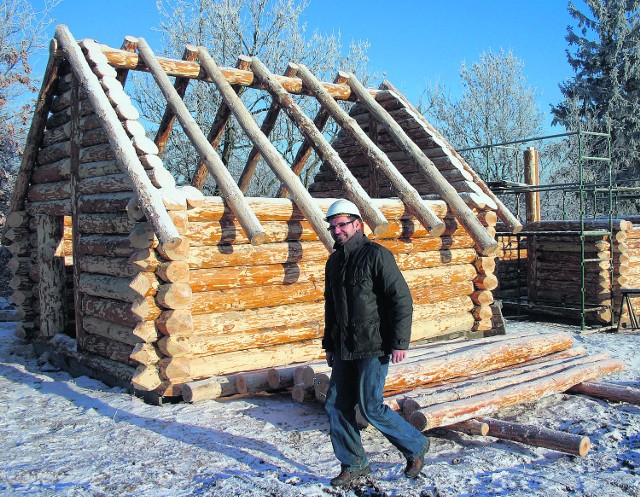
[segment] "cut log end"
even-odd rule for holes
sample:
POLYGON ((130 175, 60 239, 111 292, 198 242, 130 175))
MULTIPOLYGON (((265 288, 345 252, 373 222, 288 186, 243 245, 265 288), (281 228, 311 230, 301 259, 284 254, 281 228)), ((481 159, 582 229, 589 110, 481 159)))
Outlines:
POLYGON ((261 245, 266 242, 267 238, 267 234, 264 232, 259 232, 250 237, 250 244, 254 246, 261 245))
POLYGON ((380 223, 375 226, 374 226, 372 230, 375 236, 380 236, 389 230, 390 224, 389 222, 382 222, 384 223, 380 223))
POLYGON ((429 235, 435 238, 439 237, 443 234, 446 229, 446 225, 441 222, 430 228, 429 235))
POLYGON ((175 250, 180 246, 182 242, 182 238, 178 236, 176 236, 167 241, 163 243, 162 244, 162 249, 165 251, 170 251, 175 250))

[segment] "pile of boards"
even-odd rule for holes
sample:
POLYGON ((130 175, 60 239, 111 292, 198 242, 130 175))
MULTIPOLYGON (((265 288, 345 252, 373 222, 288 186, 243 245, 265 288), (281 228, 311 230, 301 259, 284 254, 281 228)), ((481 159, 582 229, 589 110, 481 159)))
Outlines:
MULTIPOLYGON (((422 431, 445 427, 472 434, 493 435, 545 446, 573 454, 586 455, 590 447, 589 438, 536 427, 528 427, 486 418, 508 408, 562 392, 585 393, 616 400, 639 401, 639 390, 592 382, 603 376, 625 370, 625 363, 606 354, 587 355, 584 347, 574 345, 572 336, 564 332, 544 333, 525 332, 492 337, 479 340, 461 340, 444 343, 414 344, 404 362, 390 366, 384 393, 386 403, 422 431)), ((185 400, 194 401, 215 396, 223 396, 289 389, 295 402, 325 401, 331 371, 323 360, 308 363, 236 374, 232 376, 212 378, 187 384, 183 390, 185 400)))

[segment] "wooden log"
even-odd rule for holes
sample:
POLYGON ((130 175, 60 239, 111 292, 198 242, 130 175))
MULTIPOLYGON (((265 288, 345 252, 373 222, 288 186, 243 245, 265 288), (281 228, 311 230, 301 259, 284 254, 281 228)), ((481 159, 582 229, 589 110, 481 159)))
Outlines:
POLYGON ((225 310, 230 311, 266 307, 277 305, 314 301, 322 299, 323 295, 323 288, 319 288, 314 282, 300 283, 294 285, 274 285, 261 287, 237 288, 216 291, 192 293, 190 304, 186 299, 180 301, 180 305, 186 305, 195 314, 218 312, 225 310))
POLYGON ((268 380, 268 374, 269 370, 261 370, 259 371, 255 371, 244 373, 237 373, 235 376, 236 386, 238 393, 242 394, 262 392, 271 390, 268 380))
POLYGON ((234 376, 218 376, 196 381, 192 381, 185 383, 182 387, 182 395, 185 402, 191 403, 206 400, 216 399, 221 397, 234 395, 238 393, 234 376))
MULTIPOLYGON (((261 157, 259 149, 254 145, 249 154, 243 170, 238 181, 239 188, 245 193, 249 186, 261 157)), ((279 103, 277 98, 273 98, 271 104, 262 121, 260 128, 262 133, 268 137, 272 131, 276 123, 282 107, 279 103)), ((288 77, 295 77, 297 73, 297 65, 289 63, 283 74, 288 77)), ((251 58, 246 58, 247 65, 246 69, 250 69, 251 63, 251 58)), ((240 87, 236 86, 231 86, 237 94, 240 87)), ((228 108, 225 104, 227 110, 228 108)))
POLYGON ((453 431, 464 433, 470 435, 474 435, 485 436, 489 433, 490 429, 489 424, 485 420, 472 419, 450 425, 449 424, 446 428, 453 431))
POLYGON ((578 455, 584 457, 588 454, 591 448, 591 443, 589 437, 572 434, 537 426, 504 421, 490 418, 482 417, 477 420, 489 426, 488 436, 514 441, 538 447, 542 447, 574 455, 578 455))
POLYGON ((89 295, 134 303, 141 297, 147 297, 153 289, 149 278, 140 273, 135 278, 120 278, 111 276, 86 273, 80 275, 78 290, 89 295))
POLYGON ((136 224, 130 220, 126 214, 122 213, 96 213, 94 214, 80 214, 78 217, 78 226, 82 234, 129 234, 136 224))
MULTIPOLYGON (((175 113, 168 106, 163 115, 154 140, 158 148, 158 155, 162 156, 175 121, 175 113)), ((189 79, 181 77, 177 77, 174 82, 174 87, 180 98, 184 98, 184 96, 188 87, 189 79)), ((183 53, 182 60, 189 61, 193 61, 197 54, 197 49, 194 45, 187 44, 183 53)))
MULTIPOLYGON (((304 215, 291 199, 284 198, 246 197, 247 203, 260 219, 266 221, 297 221, 306 220, 304 215)), ((207 196, 203 205, 188 212, 190 222, 196 222, 219 221, 223 219, 233 219, 233 213, 221 197, 207 196)), ((398 220, 411 217, 411 214, 401 200, 392 198, 372 199, 372 201, 388 220, 398 220)), ((443 200, 425 200, 430 209, 440 218, 444 218, 447 214, 447 206, 443 200)), ((326 198, 313 198, 313 201, 321 211, 325 212, 336 199, 326 198)))
POLYGON ((202 328, 194 328, 193 317, 190 311, 177 309, 178 310, 168 310, 163 312, 156 321, 156 325, 158 329, 163 335, 170 336, 178 336, 183 335, 188 337, 192 334, 194 329, 204 329, 202 328))
MULTIPOLYGON (((292 97, 277 81, 274 76, 256 56, 252 57, 251 69, 273 98, 287 114, 303 134, 313 145, 315 150, 326 165, 330 166, 341 179, 342 185, 347 195, 358 207, 362 217, 376 235, 384 233, 388 228, 388 222, 381 212, 371 203, 371 199, 321 132, 315 126, 313 122, 302 110, 292 97)), ((439 223, 436 217, 435 224, 439 223)), ((444 228, 439 226, 440 231, 444 228)))
POLYGON ((140 37, 138 48, 141 58, 149 69, 184 130, 200 155, 204 158, 211 173, 216 180, 218 186, 224 194, 243 227, 250 237, 252 244, 258 245, 264 242, 264 233, 256 216, 247 206, 244 197, 218 155, 209 143, 170 81, 168 77, 145 40, 140 37))
POLYGON ((136 390, 148 392, 152 391, 158 388, 162 385, 162 379, 159 374, 157 367, 154 365, 146 365, 142 364, 137 367, 131 380, 131 384, 136 390))
POLYGON ((293 385, 291 393, 293 401, 300 404, 307 403, 315 399, 315 391, 313 387, 309 387, 303 383, 293 385))
POLYGON ((191 307, 193 311, 194 304, 194 300, 192 297, 191 287, 185 283, 171 283, 160 285, 160 286, 156 295, 157 302, 162 306, 168 309, 186 309, 191 307))
MULTIPOLYGON (((207 74, 197 62, 186 61, 157 57, 160 67, 170 76, 174 76, 211 81, 207 74)), ((107 58, 110 65, 119 69, 133 69, 141 71, 150 71, 138 54, 128 52, 103 45, 101 45, 103 52, 107 58)), ((231 84, 260 88, 259 82, 255 81, 253 73, 246 70, 227 67, 223 67, 219 68, 224 78, 231 84)), ((355 100, 349 87, 344 84, 337 84, 325 82, 323 84, 332 97, 341 100, 355 100)), ((276 78, 288 92, 298 94, 307 94, 300 79, 283 76, 276 76, 276 78)), ((376 95, 379 91, 370 89, 371 94, 376 95)))
POLYGON ((148 218, 153 224, 158 237, 167 248, 175 248, 180 244, 181 238, 168 216, 154 188, 141 165, 134 148, 120 123, 117 115, 101 88, 99 80, 92 73, 79 47, 66 26, 61 25, 56 28, 55 36, 72 65, 78 78, 87 92, 91 102, 109 135, 109 141, 114 150, 119 162, 129 175, 137 195, 148 218))
POLYGON ((414 158, 419 169, 447 203, 456 216, 480 247, 482 255, 488 256, 494 253, 498 247, 497 243, 484 229, 473 213, 459 196, 456 191, 442 176, 440 172, 430 159, 410 139, 398 124, 389 117, 385 109, 376 102, 366 91, 362 85, 353 74, 350 74, 348 84, 357 95, 359 99, 376 119, 393 138, 397 145, 414 158))
POLYGON ((286 344, 260 349, 260 348, 193 358, 185 357, 169 358, 160 360, 160 368, 161 374, 165 379, 180 378, 189 378, 196 379, 257 369, 269 368, 288 363, 294 356, 297 360, 304 361, 318 358, 321 350, 321 339, 315 339, 291 344, 286 344))
POLYGON ((472 374, 526 361, 534 357, 566 349, 572 346, 572 339, 570 335, 562 333, 554 333, 549 335, 518 338, 510 340, 491 343, 468 350, 460 351, 445 364, 438 362, 434 364, 428 360, 418 364, 411 364, 405 367, 398 365, 389 373, 386 384, 389 391, 406 391, 418 385, 451 378, 456 376, 472 374))
POLYGON ((93 235, 80 236, 77 245, 77 255, 87 255, 113 257, 130 257, 136 250, 132 247, 128 236, 118 235, 103 235, 97 234, 93 235))
POLYGON ((65 180, 69 181, 70 173, 70 160, 66 158, 53 163, 45 165, 40 165, 34 169, 31 181, 32 185, 43 183, 48 183, 57 182, 65 180))
MULTIPOLYGON (((190 278, 190 273, 188 264, 184 261, 169 261, 160 263, 156 270, 156 275, 164 281, 172 283, 180 283, 189 282, 190 278)), ((194 290, 193 285, 191 290, 194 290)))
POLYGON ((623 402, 640 405, 640 389, 628 386, 611 383, 589 381, 591 382, 583 382, 573 386, 567 390, 568 393, 581 394, 603 399, 614 402, 623 402))
POLYGON ((85 316, 83 319, 83 329, 88 333, 101 336, 105 338, 134 346, 139 343, 143 343, 141 339, 133 334, 131 328, 123 325, 110 322, 91 316, 85 316))
POLYGON ((123 364, 131 366, 137 366, 133 360, 129 357, 132 351, 133 347, 130 345, 115 341, 96 335, 87 334, 77 338, 78 352, 86 351, 123 364))
POLYGON ((604 375, 624 370, 625 366, 622 361, 612 359, 587 365, 576 366, 560 373, 547 376, 527 383, 525 387, 517 385, 501 389, 499 393, 491 392, 475 396, 470 398, 427 407, 412 413, 409 420, 417 429, 424 430, 490 414, 523 402, 531 402, 552 394, 562 392, 574 385, 586 381, 590 381, 604 375))
POLYGON ((274 390, 278 389, 289 388, 294 385, 294 371, 297 366, 293 366, 289 367, 284 367, 270 368, 268 371, 268 382, 270 387, 274 390))
POLYGON ((95 297, 88 295, 82 296, 82 312, 87 315, 94 316, 103 320, 111 322, 132 328, 142 321, 141 317, 132 311, 131 303, 118 300, 95 297))
POLYGON ((323 331, 322 322, 317 320, 309 320, 295 325, 289 324, 239 334, 216 336, 206 332, 192 336, 186 336, 182 334, 164 337, 159 340, 158 345, 165 355, 173 357, 183 356, 198 357, 265 347, 297 342, 322 337, 323 331))
POLYGON ((149 366, 156 365, 162 356, 154 345, 150 343, 136 343, 130 355, 130 359, 142 365, 149 366))
POLYGON ((118 192, 116 193, 104 194, 104 193, 84 195, 78 197, 78 211, 85 213, 106 213, 125 212, 127 205, 131 198, 135 197, 134 192, 118 192))
MULTIPOLYGON (((320 319, 324 311, 324 304, 319 301, 314 302, 303 302, 286 305, 279 305, 270 309, 270 313, 265 313, 263 308, 251 309, 240 311, 223 311, 219 313, 196 315, 189 314, 189 321, 194 329, 202 330, 201 333, 212 335, 224 335, 228 333, 247 333, 264 328, 269 328, 281 325, 285 323, 296 324, 312 318, 320 319)), ((168 335, 182 335, 181 326, 182 318, 178 318, 174 325, 168 324, 163 332, 168 335)))
POLYGON ((78 194, 83 195, 101 193, 132 192, 133 188, 130 180, 127 174, 120 173, 116 174, 113 174, 88 178, 81 180, 78 185, 78 194))

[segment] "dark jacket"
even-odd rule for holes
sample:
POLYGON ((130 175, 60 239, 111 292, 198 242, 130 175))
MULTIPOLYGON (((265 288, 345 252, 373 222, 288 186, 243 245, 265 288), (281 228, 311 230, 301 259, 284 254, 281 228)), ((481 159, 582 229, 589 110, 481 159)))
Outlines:
POLYGON ((325 277, 325 330, 322 344, 324 349, 337 355, 343 360, 377 357, 390 354, 392 349, 404 350, 409 348, 412 318, 412 300, 409 289, 390 251, 380 245, 369 240, 359 232, 343 246, 338 245, 327 261, 325 277))

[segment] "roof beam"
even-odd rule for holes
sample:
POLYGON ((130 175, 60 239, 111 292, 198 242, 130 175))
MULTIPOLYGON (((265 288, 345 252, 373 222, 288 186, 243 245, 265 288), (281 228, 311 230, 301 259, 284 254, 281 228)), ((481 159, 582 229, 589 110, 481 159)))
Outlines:
MULTIPOLYGON (((156 57, 158 62, 167 75, 211 81, 205 70, 196 62, 183 61, 161 57, 156 57)), ((104 45, 100 46, 110 65, 117 69, 128 69, 148 72, 149 69, 139 55, 104 45)), ((257 88, 262 86, 255 80, 253 72, 235 68, 222 67, 218 68, 228 83, 257 88)), ((339 100, 356 100, 355 96, 348 85, 323 82, 324 86, 332 97, 339 100)), ((290 93, 305 94, 301 79, 275 75, 276 80, 290 93)), ((371 94, 375 95, 380 90, 368 89, 371 94)))
POLYGON ((439 236, 445 231, 445 225, 422 199, 417 191, 399 172, 389 159, 358 125, 356 121, 326 92, 318 80, 305 65, 299 65, 299 73, 303 83, 342 128, 346 132, 352 137, 373 166, 380 170, 391 182, 401 200, 409 207, 416 217, 430 232, 431 236, 439 236))
POLYGON ((440 196, 446 201, 457 218, 476 242, 482 255, 492 255, 498 248, 498 243, 487 231, 451 184, 443 177, 441 172, 416 144, 410 138, 401 127, 389 114, 368 92, 365 88, 353 74, 349 74, 348 84, 357 95, 361 102, 384 128, 398 146, 415 161, 417 168, 425 177, 440 196))
MULTIPOLYGON (((161 157, 168 141, 175 119, 175 114, 171 108, 167 106, 162 118, 154 140, 155 143, 158 148, 158 156, 161 157)), ((176 77, 174 83, 174 87, 181 98, 183 99, 190 81, 188 78, 176 77)), ((187 45, 183 54, 183 60, 193 61, 197 54, 197 48, 192 45, 187 45)))
MULTIPOLYGON (((222 101, 210 130, 207 139, 215 149, 218 149, 221 138, 231 116, 231 111, 224 101, 222 101)), ((191 181, 191 185, 199 189, 203 187, 208 174, 208 170, 205 163, 200 159, 191 181)), ((236 65, 238 69, 247 70, 250 66, 250 58, 246 56, 239 56, 236 65)), ((244 87, 240 85, 230 85, 237 95, 244 87)), ((244 190, 240 190, 244 193, 244 190)))
POLYGON ((274 172, 280 181, 286 185, 290 192, 295 203, 310 223, 327 249, 332 252, 334 242, 327 232, 323 214, 297 176, 293 174, 285 160, 268 138, 264 135, 255 121, 212 58, 205 47, 199 47, 199 59, 208 76, 216 85, 226 103, 247 135, 258 148, 264 159, 274 172))
POLYGON ((144 39, 140 37, 138 48, 141 57, 150 71, 163 94, 172 108, 182 127, 199 154, 205 161, 210 172, 214 177, 230 208, 236 216, 252 245, 258 245, 266 241, 266 234, 259 221, 247 203, 245 198, 219 157, 194 119, 180 96, 171 83, 170 79, 156 59, 154 53, 144 39))
MULTIPOLYGON (((300 177, 300 175, 311 154, 312 148, 311 142, 306 137, 298 150, 294 159, 292 167, 292 172, 300 177)), ((321 105, 313 122, 316 127, 321 131, 324 129, 329 117, 328 111, 321 105)), ((335 84, 343 84, 346 82, 347 78, 345 74, 340 71, 334 80, 335 84)), ((287 197, 288 193, 285 187, 281 185, 276 193, 276 197, 283 198, 287 197)))
POLYGON ((140 162, 136 150, 121 123, 98 78, 93 72, 82 52, 66 25, 60 25, 56 28, 55 36, 81 85, 85 90, 94 109, 106 133, 119 165, 129 176, 138 199, 160 242, 165 249, 172 250, 181 245, 182 239, 168 213, 158 190, 154 187, 140 162))
MULTIPOLYGON (((245 193, 250 185, 251 179, 254 174, 261 156, 258 148, 254 145, 250 152, 244 168, 239 179, 238 184, 241 190, 245 193)), ((261 125, 261 131, 268 137, 275 126, 281 107, 274 98, 261 125)), ((284 77, 295 77, 298 69, 290 63, 285 71, 284 77)))
POLYGON ((309 141, 323 161, 331 167, 341 181, 347 196, 358 206, 363 218, 371 228, 375 235, 380 235, 388 229, 389 223, 379 209, 373 205, 370 197, 362 187, 342 160, 339 155, 331 146, 322 133, 315 126, 313 122, 302 110, 294 100, 292 95, 286 91, 273 75, 257 57, 253 57, 251 67, 257 77, 309 141))

